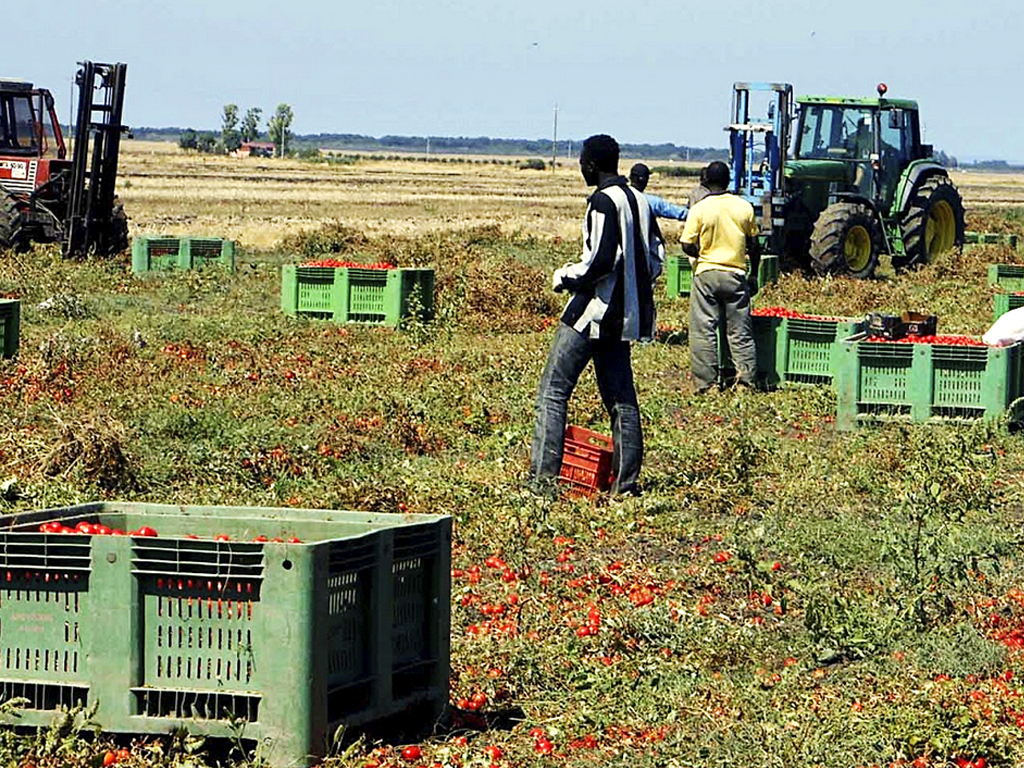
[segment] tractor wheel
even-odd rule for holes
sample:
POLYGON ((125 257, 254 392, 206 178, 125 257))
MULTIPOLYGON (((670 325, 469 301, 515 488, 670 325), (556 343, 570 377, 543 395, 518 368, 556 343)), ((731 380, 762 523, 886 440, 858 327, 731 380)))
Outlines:
POLYGON ((883 239, 881 227, 873 212, 867 205, 849 202, 839 202, 828 207, 819 216, 814 226, 811 238, 810 255, 813 268, 819 274, 849 275, 860 279, 872 276, 883 248, 883 239))
POLYGON ((964 207, 958 190, 948 177, 941 175, 934 175, 927 178, 916 187, 910 199, 907 210, 901 222, 904 251, 902 255, 893 255, 892 262, 894 267, 899 269, 927 263, 934 257, 948 252, 964 242, 964 207))
POLYGON ((21 226, 21 216, 17 208, 11 207, 0 208, 0 251, 7 250, 22 252, 28 250, 29 243, 21 226))

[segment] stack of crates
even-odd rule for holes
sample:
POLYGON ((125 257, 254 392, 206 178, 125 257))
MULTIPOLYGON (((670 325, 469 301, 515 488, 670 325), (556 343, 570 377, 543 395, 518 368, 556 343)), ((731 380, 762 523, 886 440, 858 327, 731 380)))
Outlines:
POLYGON ((20 299, 0 299, 0 338, 2 338, 2 357, 11 358, 17 355, 20 343, 20 299))
POLYGON ((837 427, 848 430, 861 424, 886 421, 916 422, 970 421, 986 418, 996 418, 1008 413, 1010 421, 1019 421, 1022 414, 1024 343, 1001 348, 919 343, 881 342, 854 340, 843 344, 835 382, 837 391, 837 427))
POLYGON ((1024 265, 990 264, 987 271, 987 279, 988 285, 1000 291, 994 294, 994 304, 993 321, 1007 312, 1024 306, 1024 265))
MULTIPOLYGON (((684 255, 675 255, 666 257, 665 270, 666 292, 667 297, 689 296, 692 286, 692 269, 688 257, 684 255)), ((762 255, 758 271, 758 281, 760 286, 778 282, 779 274, 779 257, 775 255, 762 255)))
POLYGON ((99 703, 97 719, 107 733, 165 734, 179 728, 203 735, 261 742, 272 766, 306 765, 308 759, 326 756, 338 727, 362 725, 401 713, 431 719, 441 712, 448 701, 451 520, 446 516, 381 514, 316 510, 97 503, 7 516, 0 536, 0 576, 5 580, 0 610, 0 695, 5 701, 21 696, 29 701, 19 712, 19 724, 46 727, 61 708, 99 703), (150 526, 158 536, 68 535, 43 531, 47 522, 72 528, 83 522, 124 530, 150 526))
POLYGON ((571 495, 591 496, 595 493, 610 490, 614 479, 612 472, 613 445, 612 438, 578 426, 569 425, 566 429, 560 479, 566 485, 571 495))
POLYGON ((208 266, 217 266, 233 272, 235 268, 235 255, 236 245, 234 241, 220 238, 204 237, 194 237, 184 238, 161 236, 157 237, 141 236, 134 239, 132 245, 132 270, 137 274, 174 269, 201 269, 208 266))
POLYGON ((415 309, 420 319, 429 321, 433 316, 434 270, 421 268, 399 268, 383 269, 369 268, 286 265, 282 268, 281 309, 287 315, 329 319, 339 323, 358 322, 397 327, 404 318, 410 317, 415 309))

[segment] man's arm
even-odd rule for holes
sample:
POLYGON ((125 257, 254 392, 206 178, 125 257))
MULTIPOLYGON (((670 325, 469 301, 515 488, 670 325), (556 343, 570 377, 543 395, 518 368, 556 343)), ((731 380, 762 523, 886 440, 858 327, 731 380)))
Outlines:
POLYGON ((685 207, 676 205, 667 201, 660 197, 645 193, 645 197, 652 212, 657 217, 675 219, 681 221, 685 221, 689 210, 685 207))
POLYGON ((652 209, 649 224, 649 257, 648 261, 652 285, 663 271, 664 267, 665 246, 662 234, 652 209))
POLYGON ((691 263, 699 258, 699 244, 700 228, 701 224, 699 211, 695 212, 691 211, 691 215, 687 219, 680 241, 683 252, 691 259, 691 263))
POLYGON ((746 244, 747 254, 750 264, 750 273, 754 276, 758 275, 761 254, 760 247, 760 241, 758 237, 746 236, 746 244))
POLYGON ((614 202, 606 195, 597 191, 591 198, 586 214, 584 249, 580 261, 566 265, 557 270, 553 278, 553 286, 556 291, 563 290, 574 292, 591 287, 613 270, 618 246, 618 220, 614 202))

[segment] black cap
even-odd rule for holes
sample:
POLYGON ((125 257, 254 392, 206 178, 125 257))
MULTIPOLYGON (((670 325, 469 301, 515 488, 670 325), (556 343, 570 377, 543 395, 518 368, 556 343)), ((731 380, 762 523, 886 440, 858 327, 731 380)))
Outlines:
POLYGON ((649 178, 650 174, 650 169, 644 163, 635 163, 630 170, 630 177, 643 178, 649 178))

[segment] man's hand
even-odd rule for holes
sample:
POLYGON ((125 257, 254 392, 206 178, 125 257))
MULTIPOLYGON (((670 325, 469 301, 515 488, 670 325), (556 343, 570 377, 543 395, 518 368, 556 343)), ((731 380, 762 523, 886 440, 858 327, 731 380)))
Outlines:
POLYGON ((555 270, 552 276, 552 288, 557 293, 561 292, 565 289, 562 284, 564 276, 564 272, 566 269, 567 265, 563 265, 563 266, 555 270))
POLYGON ((747 286, 749 294, 752 297, 757 294, 759 289, 758 280, 756 275, 749 275, 747 278, 747 286))

